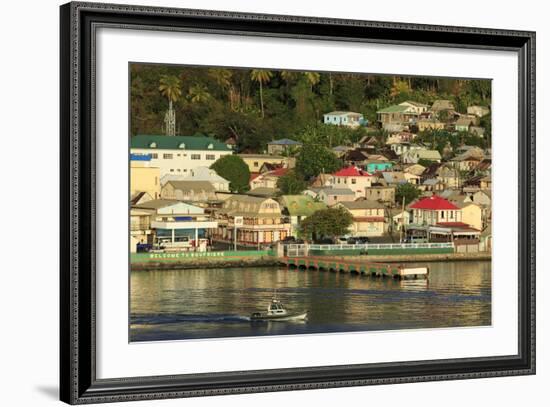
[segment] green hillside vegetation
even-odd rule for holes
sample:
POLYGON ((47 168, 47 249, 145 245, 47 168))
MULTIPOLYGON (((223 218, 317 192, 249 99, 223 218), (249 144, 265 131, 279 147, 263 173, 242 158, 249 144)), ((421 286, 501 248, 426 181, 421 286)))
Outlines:
MULTIPOLYGON (((329 73, 265 70, 186 67, 140 64, 131 64, 131 134, 164 134, 164 115, 171 101, 176 114, 176 134, 185 136, 199 133, 208 135, 222 141, 230 137, 236 137, 238 151, 262 152, 268 141, 288 137, 299 141, 331 147, 356 141, 369 132, 365 127, 351 129, 335 126, 321 125, 323 114, 335 110, 347 110, 362 113, 371 125, 376 122, 376 111, 387 106, 409 100, 430 104, 436 99, 448 99, 453 101, 458 111, 464 114, 468 105, 490 106, 490 81, 413 77, 402 77, 341 73, 329 73)), ((431 140, 438 149, 443 148, 431 133, 421 136, 431 140)), ((382 140, 385 135, 381 132, 373 133, 382 140)), ((484 125, 490 127, 490 120, 484 125)))

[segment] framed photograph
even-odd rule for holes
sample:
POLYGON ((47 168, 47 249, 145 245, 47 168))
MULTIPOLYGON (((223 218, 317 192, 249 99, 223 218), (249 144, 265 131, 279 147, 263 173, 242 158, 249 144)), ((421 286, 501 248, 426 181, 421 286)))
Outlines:
POLYGON ((61 400, 71 404, 92 403, 518 375, 535 374, 535 33, 519 31, 86 3, 61 5, 61 276, 61 400))

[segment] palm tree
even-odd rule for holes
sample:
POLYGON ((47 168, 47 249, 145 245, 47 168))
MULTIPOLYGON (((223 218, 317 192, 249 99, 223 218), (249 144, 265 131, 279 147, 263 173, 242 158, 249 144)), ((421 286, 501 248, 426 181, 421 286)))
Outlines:
POLYGON ((188 93, 188 99, 193 103, 199 103, 208 101, 211 97, 210 93, 209 93, 207 87, 201 84, 197 84, 190 87, 188 93))
POLYGON ((160 90, 161 94, 167 98, 169 102, 169 108, 165 115, 166 134, 170 136, 175 136, 176 123, 176 119, 175 114, 173 107, 173 102, 177 102, 181 96, 182 93, 181 88, 181 81, 178 77, 171 75, 162 75, 160 79, 159 92, 160 90))
POLYGON ((169 102, 169 109, 172 109, 172 103, 178 101, 182 94, 181 87, 181 81, 178 77, 171 75, 162 75, 160 79, 160 83, 159 90, 163 96, 167 98, 169 102))
POLYGON ((304 75, 307 81, 310 85, 312 90, 315 85, 319 83, 320 79, 320 74, 317 72, 304 72, 304 75))
POLYGON ((260 99, 261 111, 262 119, 265 115, 264 113, 263 94, 263 84, 269 82, 273 75, 271 71, 258 69, 253 69, 250 74, 252 80, 259 83, 260 95, 260 99))

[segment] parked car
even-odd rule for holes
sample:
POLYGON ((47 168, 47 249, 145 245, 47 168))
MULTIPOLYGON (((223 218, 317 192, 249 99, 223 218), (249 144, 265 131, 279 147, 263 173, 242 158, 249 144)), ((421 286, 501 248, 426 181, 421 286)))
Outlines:
POLYGON ((369 242, 369 241, 368 237, 352 237, 347 240, 348 245, 349 244, 368 244, 369 242))

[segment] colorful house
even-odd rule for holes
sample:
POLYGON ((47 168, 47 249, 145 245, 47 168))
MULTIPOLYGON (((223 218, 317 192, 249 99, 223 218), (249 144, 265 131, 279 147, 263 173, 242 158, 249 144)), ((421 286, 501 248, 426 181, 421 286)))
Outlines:
POLYGON ((440 223, 455 222, 462 222, 462 213, 460 208, 446 199, 437 195, 434 195, 420 199, 409 206, 409 208, 412 212, 412 223, 416 225, 435 225, 440 223))
POLYGON ((371 174, 355 166, 349 166, 333 173, 329 183, 336 188, 346 187, 352 190, 355 194, 355 198, 364 197, 365 195, 365 189, 371 186, 374 178, 371 174))

